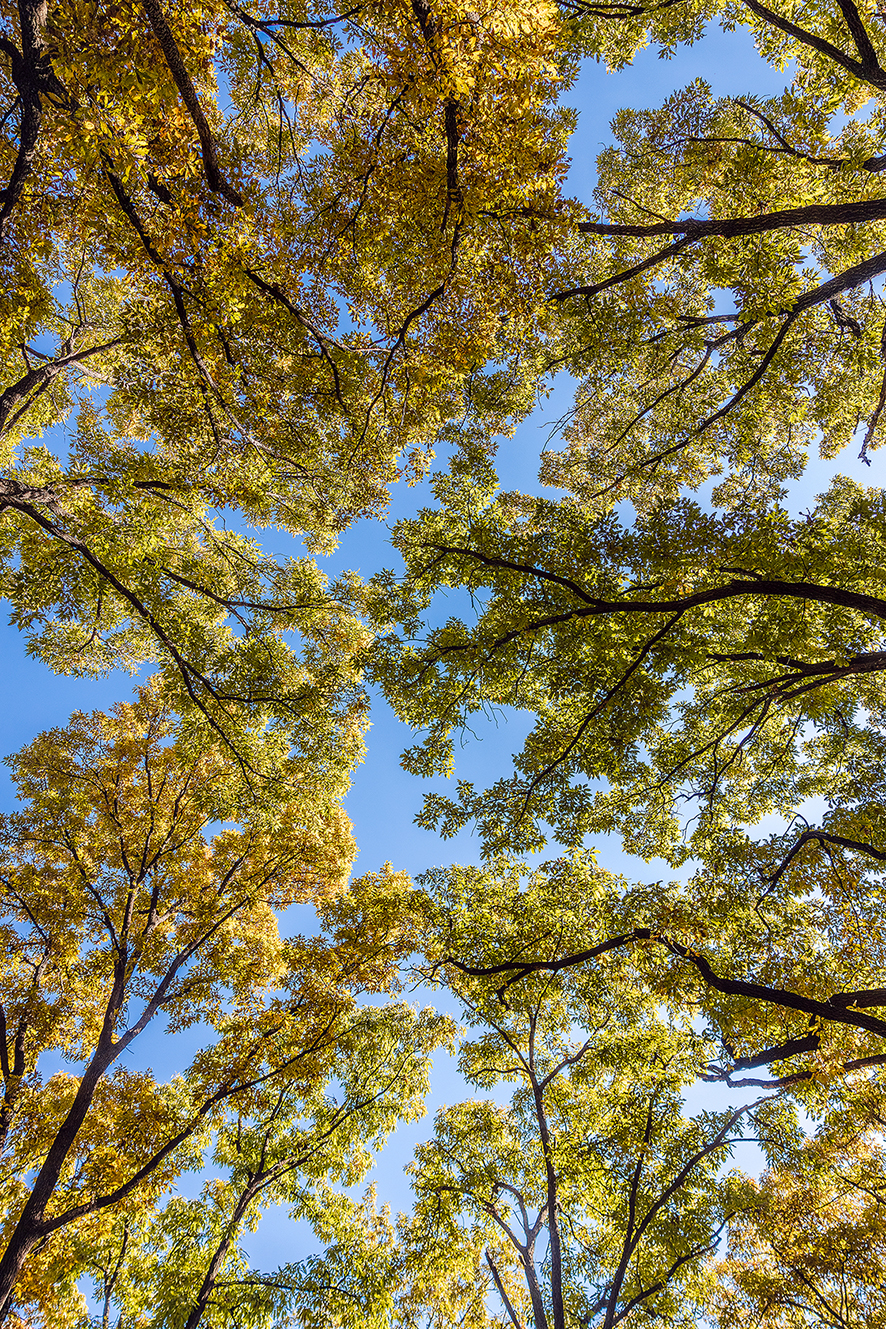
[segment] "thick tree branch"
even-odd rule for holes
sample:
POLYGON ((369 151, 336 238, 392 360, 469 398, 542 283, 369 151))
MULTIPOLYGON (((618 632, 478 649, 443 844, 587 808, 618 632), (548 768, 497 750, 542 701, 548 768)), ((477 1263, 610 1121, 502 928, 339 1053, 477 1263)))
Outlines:
POLYGON ((868 68, 862 63, 845 54, 841 49, 785 18, 757 0, 742 0, 746 7, 767 23, 828 58, 861 80, 869 83, 881 90, 886 89, 886 74, 875 60, 873 68, 868 68))
POLYGON ((504 1286, 497 1268, 492 1258, 491 1253, 487 1247, 485 1254, 487 1263, 493 1278, 496 1288, 515 1329, 524 1329, 504 1286))
MULTIPOLYGON (((675 256, 690 245, 694 244, 699 237, 693 236, 686 236, 658 251, 654 254, 626 269, 620 271, 593 285, 573 288, 554 293, 550 298, 558 302, 578 295, 590 298, 615 285, 621 284, 640 273, 658 265, 667 259, 675 256)), ((584 223, 580 229, 586 229, 584 223)))
MULTIPOLYGON (((761 214, 757 216, 720 219, 690 219, 641 224, 625 224, 589 222, 579 223, 577 229, 585 233, 606 236, 625 236, 648 237, 669 235, 684 236, 688 240, 696 240, 709 236, 732 238, 788 229, 797 226, 853 225, 886 219, 886 199, 871 199, 834 204, 813 204, 761 214)), ((660 258, 665 257, 669 251, 663 250, 660 258)))
POLYGON ((550 960, 526 961, 514 960, 492 965, 470 965, 448 954, 434 966, 434 971, 443 965, 449 965, 465 975, 476 977, 493 977, 505 974, 511 975, 498 991, 502 999, 507 988, 533 974, 552 973, 578 967, 608 952, 643 942, 652 942, 665 948, 670 954, 693 967, 704 984, 725 995, 744 997, 807 1014, 825 1022, 849 1025, 886 1038, 886 1020, 863 1014, 860 1006, 886 1006, 886 988, 850 993, 836 993, 823 1002, 788 990, 746 980, 726 978, 718 974, 703 955, 677 941, 646 927, 638 927, 627 933, 607 940, 588 950, 550 960))
POLYGON ((853 0, 836 0, 843 16, 859 55, 863 68, 870 74, 883 74, 876 51, 853 0))
MULTIPOLYGON (((658 613, 671 614, 702 605, 747 596, 780 597, 841 606, 886 619, 886 599, 841 588, 812 583, 761 578, 732 580, 723 586, 696 592, 686 596, 667 600, 604 600, 596 597, 574 580, 527 563, 518 562, 469 548, 434 544, 427 546, 444 554, 464 556, 490 568, 518 572, 562 586, 582 601, 584 605, 570 612, 570 617, 607 616, 620 613, 633 614, 658 613)), ((547 624, 551 620, 545 619, 519 630, 525 632, 547 624)), ((446 648, 442 648, 440 654, 446 654, 446 648)))
POLYGON ((20 51, 6 35, 0 35, 0 51, 9 59, 11 76, 18 93, 21 107, 19 145, 9 182, 0 192, 0 244, 4 238, 8 218, 20 199, 35 156, 43 115, 41 92, 64 96, 64 91, 45 57, 43 36, 48 12, 48 0, 18 0, 22 47, 20 51))
POLYGON ((158 0, 142 0, 142 6, 148 18, 171 74, 199 136, 206 180, 211 190, 219 194, 234 206, 242 206, 243 198, 225 179, 219 167, 214 139, 176 42, 158 0))
POLYGON ((13 426, 23 413, 51 384, 66 369, 103 352, 113 349, 125 340, 122 335, 106 342, 76 351, 71 350, 69 342, 62 349, 62 354, 39 365, 0 393, 0 433, 13 426))

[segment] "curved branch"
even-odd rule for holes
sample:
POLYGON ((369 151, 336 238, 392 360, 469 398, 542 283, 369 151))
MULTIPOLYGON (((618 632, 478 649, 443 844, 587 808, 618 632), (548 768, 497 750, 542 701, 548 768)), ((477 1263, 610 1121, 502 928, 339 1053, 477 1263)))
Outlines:
POLYGON ((267 282, 251 269, 244 267, 243 271, 250 281, 287 310, 295 321, 310 334, 318 348, 322 357, 330 369, 333 379, 335 397, 342 408, 346 409, 343 396, 339 370, 326 345, 326 340, 305 315, 299 307, 295 306, 277 283, 267 282))
POLYGON ((168 652, 177 669, 190 699, 244 771, 254 774, 254 769, 239 751, 199 695, 195 683, 199 683, 217 703, 221 700, 209 677, 190 662, 181 652, 147 605, 103 562, 96 555, 85 542, 65 532, 29 503, 6 501, 3 506, 12 507, 31 519, 51 537, 68 546, 90 565, 100 578, 111 586, 168 652))
MULTIPOLYGON (((789 309, 781 311, 781 317, 785 320, 763 360, 751 376, 724 405, 678 442, 619 474, 615 479, 592 496, 598 498, 616 489, 630 476, 655 466, 686 448, 714 423, 728 413, 763 377, 789 330, 799 315, 823 303, 833 302, 836 296, 870 281, 886 272, 886 252, 881 252, 847 269, 797 298, 789 309)), ((741 322, 714 345, 722 344, 726 340, 734 340, 760 321, 741 322)), ((607 285, 613 285, 632 276, 636 269, 626 269, 623 274, 618 274, 607 280, 607 285)), ((584 289, 591 291, 595 288, 576 288, 563 295, 581 294, 584 289)), ((657 261, 670 251, 664 250, 657 257, 657 261)), ((731 322, 738 316, 729 316, 731 322)), ((720 317, 715 321, 726 321, 720 317)))
POLYGON ((833 844, 866 854, 881 862, 886 861, 886 852, 876 849, 872 845, 839 835, 814 829, 803 833, 784 857, 776 870, 769 878, 771 890, 796 856, 807 843, 814 841, 824 844, 833 844))
POLYGON ((560 754, 533 777, 525 795, 521 816, 525 814, 533 793, 540 783, 554 772, 569 756, 580 741, 582 736, 591 722, 628 683, 631 677, 642 664, 653 649, 677 623, 684 614, 680 611, 670 617, 666 623, 648 640, 636 654, 632 662, 615 683, 591 709, 585 716, 571 740, 560 754))
MULTIPOLYGON (((674 613, 705 604, 746 596, 783 597, 851 608, 886 620, 886 599, 837 587, 811 583, 762 578, 735 579, 722 586, 700 591, 674 600, 636 600, 608 601, 597 597, 571 579, 532 565, 485 554, 477 550, 457 546, 427 545, 445 554, 458 554, 472 559, 484 566, 523 573, 539 579, 553 582, 568 590, 583 602, 583 606, 572 611, 568 617, 607 616, 620 613, 674 613)), ((528 626, 521 631, 530 631, 551 621, 547 619, 528 626)))
POLYGON ((886 1006, 886 989, 873 989, 859 992, 834 994, 824 1002, 784 989, 746 980, 726 978, 718 974, 704 957, 689 947, 647 927, 638 927, 627 933, 607 940, 590 949, 552 960, 524 961, 516 960, 489 966, 473 966, 447 955, 434 966, 434 971, 444 963, 471 977, 491 977, 507 973, 511 975, 498 991, 500 999, 508 987, 535 973, 553 973, 577 967, 610 951, 643 942, 653 942, 665 948, 675 957, 692 966, 706 985, 725 995, 745 997, 810 1015, 822 1021, 853 1026, 886 1038, 886 1020, 863 1014, 859 1006, 886 1006))

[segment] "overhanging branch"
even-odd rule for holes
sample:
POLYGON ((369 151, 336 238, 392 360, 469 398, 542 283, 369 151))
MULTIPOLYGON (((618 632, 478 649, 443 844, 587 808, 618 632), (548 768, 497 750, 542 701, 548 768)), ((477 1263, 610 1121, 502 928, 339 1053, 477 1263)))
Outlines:
POLYGON ((512 960, 493 965, 470 965, 451 955, 444 956, 434 967, 432 973, 446 964, 470 977, 494 977, 506 974, 511 975, 496 992, 503 1001, 506 989, 532 974, 557 972, 578 967, 613 950, 626 948, 641 942, 650 942, 663 947, 674 957, 692 966, 704 984, 725 995, 744 997, 809 1015, 821 1021, 855 1027, 886 1038, 886 1020, 864 1014, 860 1008, 866 1006, 886 1007, 886 989, 876 989, 847 993, 835 993, 824 1002, 789 990, 747 980, 727 978, 717 973, 706 958, 691 948, 676 940, 647 927, 638 927, 629 932, 609 939, 588 950, 553 959, 532 961, 512 960))

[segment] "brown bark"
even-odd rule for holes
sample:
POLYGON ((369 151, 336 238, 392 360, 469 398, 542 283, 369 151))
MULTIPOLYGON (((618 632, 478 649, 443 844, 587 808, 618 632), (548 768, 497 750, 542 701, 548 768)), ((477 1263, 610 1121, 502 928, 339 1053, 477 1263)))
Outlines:
POLYGON ((558 1183, 553 1154, 553 1143, 544 1103, 544 1086, 537 1078, 533 1064, 534 1056, 535 1022, 533 1018, 530 1028, 529 1060, 527 1064, 545 1169, 546 1197, 546 1209, 550 1254, 552 1311, 554 1329, 566 1329, 562 1285, 562 1247, 560 1233, 558 1183))
POLYGON ((504 1286, 490 1252, 487 1248, 486 1253, 486 1259, 495 1284, 496 1288, 515 1329, 523 1329, 522 1325, 504 1286))
POLYGON ((255 1178, 242 1192, 225 1228, 225 1232, 214 1252, 190 1313, 182 1329, 196 1329, 203 1317, 225 1260, 251 1202, 264 1183, 264 1178, 255 1178))
POLYGON ((703 219, 691 218, 681 221, 644 224, 579 223, 578 230, 594 235, 650 237, 670 235, 683 236, 695 240, 707 236, 738 237, 786 229, 796 226, 831 225, 852 225, 886 218, 886 199, 873 199, 834 204, 813 204, 761 214, 757 216, 720 219, 703 219))
POLYGON ((9 38, 0 36, 0 50, 10 59, 11 75, 21 101, 19 147, 9 182, 0 193, 0 244, 4 237, 8 218, 19 201, 27 178, 31 171, 43 118, 41 91, 56 82, 46 62, 43 47, 43 37, 48 11, 48 0, 19 0, 19 9, 22 47, 21 52, 9 38))
POLYGON ((823 1002, 781 988, 744 980, 725 978, 716 973, 705 958, 679 942, 644 927, 638 927, 631 932, 608 940, 591 949, 551 960, 527 961, 514 960, 491 966, 471 966, 447 955, 442 962, 472 976, 512 975, 499 991, 502 995, 507 987, 534 973, 554 972, 579 966, 609 951, 637 943, 651 941, 666 948, 674 956, 692 965, 706 984, 723 994, 748 997, 817 1017, 823 1021, 850 1025, 886 1038, 886 1021, 847 1007, 886 1006, 886 988, 846 994, 836 993, 823 1002))
POLYGON ((211 190, 219 194, 236 207, 243 204, 242 196, 226 181, 219 166, 214 139, 175 39, 157 0, 142 0, 142 4, 171 74, 198 134, 200 142, 205 176, 211 190))

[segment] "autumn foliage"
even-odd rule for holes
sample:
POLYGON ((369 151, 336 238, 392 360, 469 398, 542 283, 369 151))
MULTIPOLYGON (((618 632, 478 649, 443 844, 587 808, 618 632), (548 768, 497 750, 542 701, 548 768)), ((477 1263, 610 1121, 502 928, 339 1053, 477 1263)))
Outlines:
POLYGON ((60 674, 142 673, 134 697, 46 730, 8 759, 17 801, 0 819, 0 1321, 20 1329, 612 1329, 639 1325, 855 1329, 886 1325, 884 1078, 886 1062, 885 501, 875 475, 886 410, 885 30, 872 6, 753 0, 496 0, 474 11, 457 0, 265 1, 21 0, 0 6, 0 586, 28 654, 60 674), (415 777, 454 776, 426 798, 417 820, 440 840, 473 829, 480 864, 439 866, 412 881, 393 865, 352 878, 356 848, 342 804, 366 740, 371 696, 416 732, 402 763, 415 777), (613 79, 649 46, 691 72, 658 108, 620 110, 598 161, 593 198, 570 197, 566 170, 587 145, 572 100, 577 76, 613 79), (469 1099, 444 1104, 412 1156, 413 1209, 394 1218, 365 1182, 394 1130, 424 1115, 434 1056, 454 1054, 469 1099), (392 526, 390 568, 326 576, 322 561, 357 520, 385 517, 393 486, 431 478, 426 504, 392 526), (503 492, 497 464, 515 430, 564 372, 575 396, 539 461, 542 493, 503 492), (714 29, 739 52, 751 38, 778 92, 766 97, 713 88, 693 43, 714 29), (461 756, 485 715, 527 717, 512 765, 481 785, 461 756), (273 1209, 300 1223, 289 1260, 256 1264, 261 1217, 273 1209), (617 844, 634 856, 628 880, 606 858, 617 844), (822 493, 798 504, 795 487, 808 469, 822 493))

